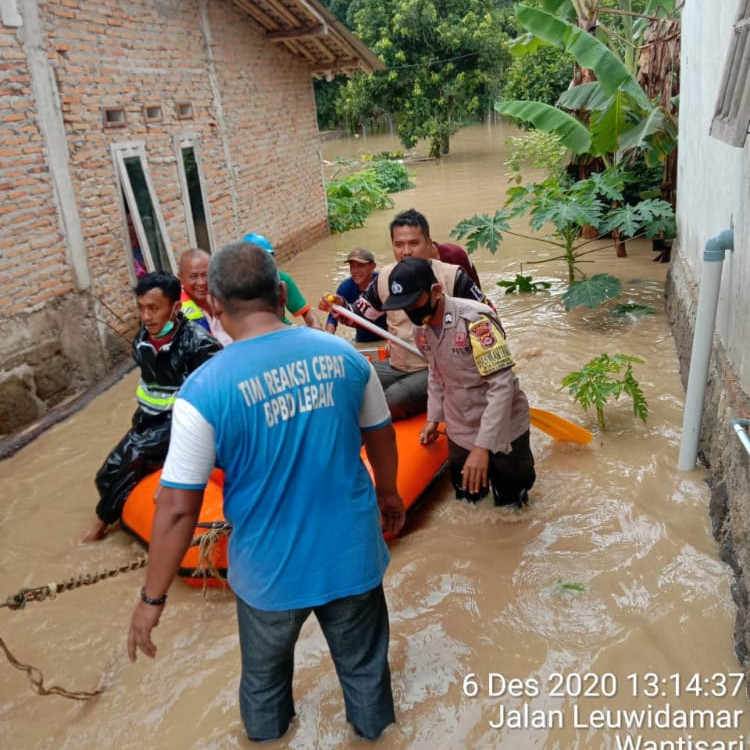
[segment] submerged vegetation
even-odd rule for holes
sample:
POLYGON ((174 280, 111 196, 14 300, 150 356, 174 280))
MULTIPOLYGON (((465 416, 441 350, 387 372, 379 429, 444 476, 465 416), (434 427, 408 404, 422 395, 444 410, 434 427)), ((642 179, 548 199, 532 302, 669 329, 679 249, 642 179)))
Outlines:
POLYGON ((326 186, 329 227, 333 233, 340 233, 363 225, 372 211, 390 208, 394 205, 388 194, 406 189, 412 186, 412 174, 401 162, 385 159, 371 160, 365 156, 362 161, 352 164, 342 161, 342 166, 351 169, 359 169, 343 177, 330 180, 326 186), (368 165, 364 169, 360 168, 363 162, 368 165))
POLYGON ((609 355, 604 353, 588 362, 584 367, 565 376, 562 381, 562 386, 567 387, 569 392, 585 411, 592 407, 596 410, 598 428, 605 432, 604 406, 612 399, 616 400, 624 393, 632 399, 634 415, 645 423, 648 416, 648 405, 640 386, 632 371, 633 364, 643 364, 643 360, 637 357, 621 354, 609 355), (615 377, 624 370, 622 377, 615 377))

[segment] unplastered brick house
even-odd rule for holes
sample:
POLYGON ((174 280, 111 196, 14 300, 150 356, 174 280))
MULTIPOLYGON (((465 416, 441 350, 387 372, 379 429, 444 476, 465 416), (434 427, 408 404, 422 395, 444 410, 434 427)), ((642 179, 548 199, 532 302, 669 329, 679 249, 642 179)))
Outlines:
POLYGON ((198 246, 210 251, 253 230, 271 238, 281 262, 328 233, 312 78, 382 69, 381 61, 314 0, 0 0, 0 438, 40 418, 53 406, 100 383, 130 356, 128 341, 137 326, 132 291, 137 274, 156 269, 176 270, 176 260, 185 249, 198 246))

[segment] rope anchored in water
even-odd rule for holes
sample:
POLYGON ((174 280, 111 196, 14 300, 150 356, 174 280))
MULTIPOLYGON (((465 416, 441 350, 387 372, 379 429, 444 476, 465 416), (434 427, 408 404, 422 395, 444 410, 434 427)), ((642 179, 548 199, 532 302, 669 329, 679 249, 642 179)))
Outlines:
POLYGON ((23 663, 16 659, 10 651, 1 636, 0 638, 0 649, 2 649, 11 665, 20 670, 26 672, 33 689, 36 693, 43 696, 52 695, 56 695, 67 698, 81 701, 88 700, 97 696, 103 692, 103 687, 93 691, 71 691, 56 685, 45 687, 43 683, 43 675, 41 670, 28 664, 23 663))
MULTIPOLYGON (((0 609, 5 607, 15 610, 23 609, 28 601, 40 602, 50 598, 54 598, 59 593, 95 583, 119 574, 144 567, 148 560, 148 555, 143 555, 131 562, 106 571, 82 574, 75 578, 71 578, 59 583, 53 583, 38 587, 22 589, 15 594, 8 597, 4 602, 0 603, 0 609)), ((11 665, 26 673, 34 691, 41 696, 56 695, 75 700, 84 701, 95 697, 103 692, 103 687, 93 691, 71 691, 56 685, 45 687, 41 670, 33 666, 19 661, 11 652, 0 636, 0 647, 11 665)))

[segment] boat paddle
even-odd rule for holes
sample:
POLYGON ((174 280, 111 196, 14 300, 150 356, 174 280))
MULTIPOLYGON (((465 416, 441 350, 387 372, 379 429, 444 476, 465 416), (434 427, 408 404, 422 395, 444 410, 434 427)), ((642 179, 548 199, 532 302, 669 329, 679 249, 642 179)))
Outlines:
MULTIPOLYGON (((560 416, 540 408, 530 407, 530 420, 532 425, 559 441, 577 443, 583 445, 588 444, 592 438, 592 433, 584 428, 560 416)), ((347 308, 334 303, 330 308, 335 312, 345 317, 365 329, 380 336, 389 341, 424 359, 424 356, 418 348, 347 308)))

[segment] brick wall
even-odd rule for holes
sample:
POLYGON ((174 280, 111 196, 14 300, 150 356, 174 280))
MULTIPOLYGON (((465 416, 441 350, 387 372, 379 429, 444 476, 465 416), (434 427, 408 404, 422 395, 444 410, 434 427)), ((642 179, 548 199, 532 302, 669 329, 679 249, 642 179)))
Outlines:
MULTIPOLYGON (((39 125, 25 45, 27 28, 0 28, 1 81, 0 86, 0 302, 6 335, 0 337, 0 361, 16 363, 14 379, 0 366, 0 398, 4 380, 13 380, 14 393, 24 386, 36 409, 25 409, 22 423, 34 411, 37 416, 72 390, 92 383, 128 353, 123 336, 132 336, 136 323, 120 191, 111 149, 114 143, 143 142, 152 179, 174 258, 190 246, 173 137, 188 134, 197 138, 204 186, 217 247, 252 230, 269 236, 282 262, 328 233, 311 77, 303 65, 280 46, 265 41, 262 29, 230 0, 207 3, 207 20, 211 41, 209 56, 198 0, 143 0, 139 1, 39 0, 44 43, 59 94, 59 114, 64 125, 73 190, 83 237, 83 251, 91 278, 91 289, 78 293, 66 257, 66 239, 49 172, 47 147, 39 125), (34 376, 45 361, 68 372, 51 394, 40 395, 50 374, 34 376), (126 126, 108 129, 102 122, 102 107, 123 107, 126 126), (161 122, 145 122, 145 104, 161 106, 164 116, 161 122), (193 119, 178 119, 175 102, 191 102, 193 119)), ((21 425, 12 415, 0 414, 12 428, 21 425)))

